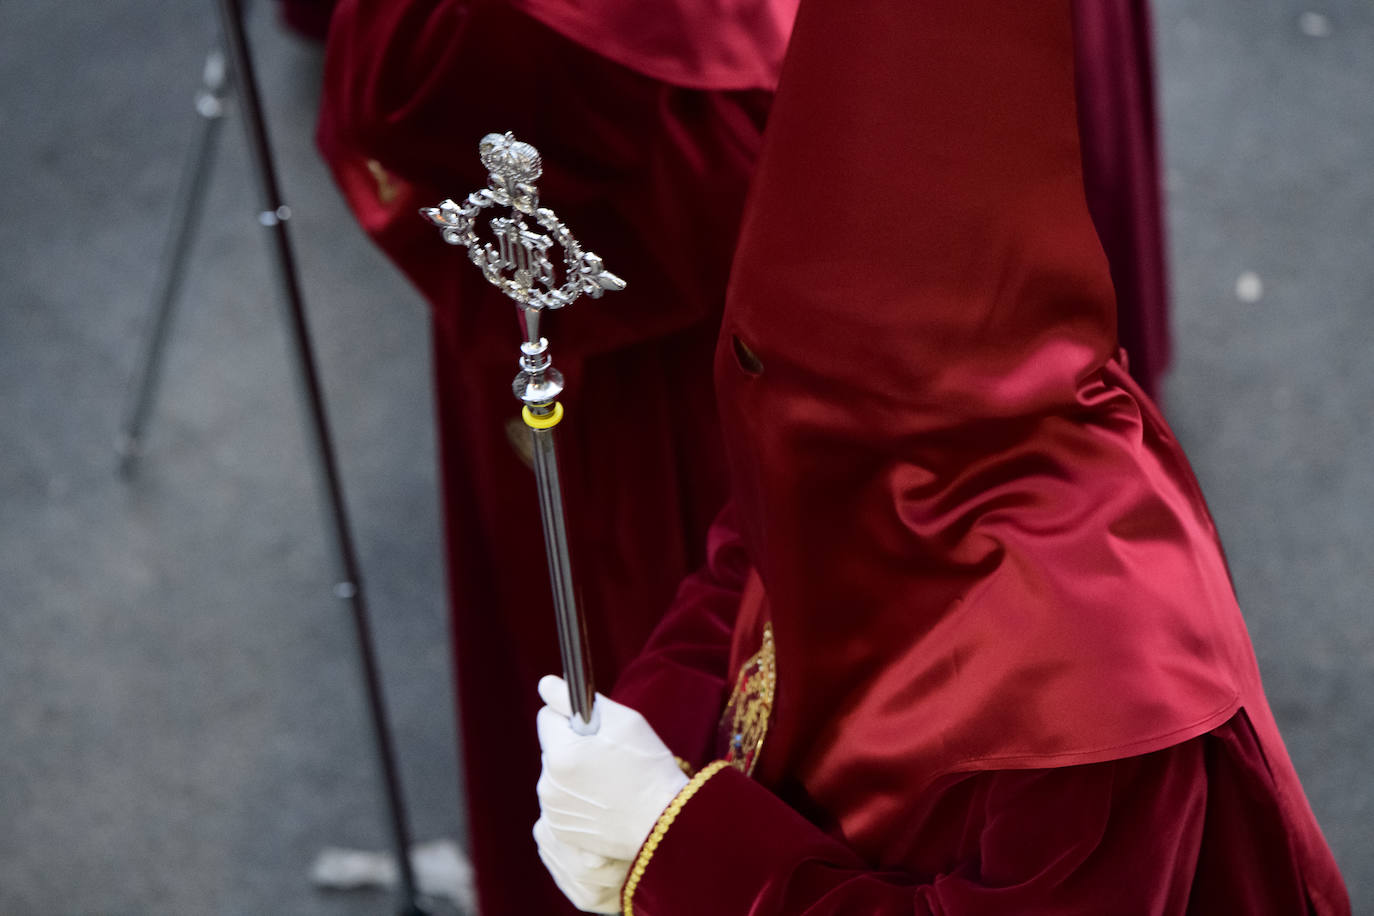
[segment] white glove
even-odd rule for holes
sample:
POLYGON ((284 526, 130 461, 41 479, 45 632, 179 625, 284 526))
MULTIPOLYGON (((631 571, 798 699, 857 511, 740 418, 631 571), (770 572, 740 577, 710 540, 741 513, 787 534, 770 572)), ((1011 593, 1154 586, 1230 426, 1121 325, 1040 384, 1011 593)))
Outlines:
MULTIPOLYGON (((546 705, 537 715, 537 728, 542 751, 543 771, 537 786, 542 815, 552 837, 567 848, 623 862, 627 869, 660 815, 688 781, 672 754, 639 712, 598 694, 595 701, 601 727, 595 734, 583 736, 574 732, 570 726, 571 707, 563 679, 548 675, 539 681, 539 692, 546 705)), ((573 863, 561 862, 570 877, 580 882, 582 874, 573 863)))
POLYGON ((609 859, 593 853, 580 850, 557 841, 548 823, 541 817, 535 824, 533 832, 541 859, 559 888, 575 907, 585 912, 605 914, 617 914, 621 912, 620 895, 631 865, 627 860, 609 859))

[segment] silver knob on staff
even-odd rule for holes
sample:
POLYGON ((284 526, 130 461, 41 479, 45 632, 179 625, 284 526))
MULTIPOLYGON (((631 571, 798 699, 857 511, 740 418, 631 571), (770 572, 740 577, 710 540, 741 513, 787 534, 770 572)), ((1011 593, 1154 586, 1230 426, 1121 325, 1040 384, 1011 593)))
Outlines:
POLYGON ((473 264, 517 306, 524 341, 520 344, 520 370, 513 383, 514 394, 524 405, 522 415, 532 438, 532 451, 565 681, 569 687, 574 729, 583 734, 594 733, 594 685, 584 616, 577 600, 567 538, 564 502, 560 483, 554 432, 565 411, 557 399, 565 384, 561 373, 552 366, 547 339, 540 335, 540 312, 565 307, 584 294, 597 299, 605 292, 625 289, 625 281, 605 270, 600 257, 584 249, 551 209, 541 207, 535 182, 542 174, 541 156, 532 145, 516 140, 512 133, 483 136, 479 146, 481 161, 489 172, 488 186, 468 195, 463 205, 447 199, 434 208, 422 208, 420 213, 440 228, 444 242, 465 247, 473 264), (509 213, 488 219, 496 243, 480 241, 477 230, 483 211, 501 207, 509 213), (563 250, 563 280, 560 284, 549 252, 556 245, 563 250))

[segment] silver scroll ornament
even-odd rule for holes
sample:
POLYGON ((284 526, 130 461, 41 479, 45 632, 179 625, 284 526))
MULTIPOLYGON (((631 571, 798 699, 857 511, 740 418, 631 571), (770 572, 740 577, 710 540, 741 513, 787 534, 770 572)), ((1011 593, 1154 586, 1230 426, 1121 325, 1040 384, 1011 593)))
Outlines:
POLYGON ((594 733, 594 688, 584 616, 577 601, 567 540, 564 505, 553 432, 564 412, 557 399, 563 388, 563 376, 552 366, 547 340, 538 333, 541 311, 566 307, 582 295, 598 298, 605 292, 625 289, 625 281, 606 270, 598 255, 584 249, 552 209, 541 207, 535 181, 542 176, 542 161, 537 149, 508 133, 483 136, 479 146, 481 162, 489 171, 488 186, 469 194, 462 206, 449 199, 432 208, 422 208, 420 213, 440 228, 444 242, 465 247, 471 260, 488 280, 516 304, 524 339, 521 345, 520 370, 513 383, 514 394, 524 403, 523 416, 531 434, 533 458, 565 680, 569 688, 575 731, 594 733), (490 216, 489 224, 496 241, 481 242, 478 231, 483 211, 501 208, 508 212, 490 216), (563 251, 562 283, 549 253, 556 245, 563 251))

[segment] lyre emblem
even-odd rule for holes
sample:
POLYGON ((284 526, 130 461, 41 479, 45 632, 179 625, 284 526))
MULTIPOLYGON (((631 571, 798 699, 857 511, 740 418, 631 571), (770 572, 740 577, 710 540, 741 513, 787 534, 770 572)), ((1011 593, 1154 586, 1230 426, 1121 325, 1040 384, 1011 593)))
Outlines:
POLYGON ((509 133, 487 135, 480 141, 480 159, 489 171, 489 186, 469 194, 462 206, 446 199, 434 208, 422 208, 421 213, 442 230, 442 238, 450 244, 465 246, 473 263, 480 268, 488 280, 524 309, 560 309, 584 294, 598 299, 604 291, 624 289, 625 282, 605 269, 600 257, 582 247, 552 209, 540 207, 535 182, 542 174, 541 156, 532 145, 517 140, 509 133), (489 222, 497 244, 480 242, 477 231, 480 212, 494 206, 510 207, 510 216, 493 217, 489 222), (555 244, 563 249, 564 279, 560 285, 549 253, 555 244), (531 218, 543 232, 532 229, 525 217, 531 218))

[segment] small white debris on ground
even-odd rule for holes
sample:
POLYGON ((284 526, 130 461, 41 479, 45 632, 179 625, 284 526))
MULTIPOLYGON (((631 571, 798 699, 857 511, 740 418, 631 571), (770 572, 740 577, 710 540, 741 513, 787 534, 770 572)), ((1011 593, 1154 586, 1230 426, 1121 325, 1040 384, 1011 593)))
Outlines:
POLYGON ((1332 25, 1330 19, 1324 14, 1313 11, 1305 11, 1299 17, 1298 21, 1299 27, 1304 35, 1314 38, 1326 38, 1332 34, 1332 25))
POLYGON ((395 859, 390 855, 376 852, 327 847, 319 853, 311 869, 311 882, 317 886, 337 890, 352 890, 390 887, 398 881, 395 859))
POLYGON ((1235 286, 1235 295, 1240 302, 1251 303, 1259 302, 1263 295, 1263 284, 1261 278, 1254 271, 1245 271, 1238 276, 1235 286))
MULTIPOLYGON (((455 841, 449 839, 441 839, 411 847, 411 860, 420 893, 430 897, 446 899, 465 912, 476 912, 476 904, 472 865, 455 841)), ((316 887, 340 891, 392 888, 398 882, 398 871, 394 857, 389 853, 328 847, 320 851, 310 871, 310 879, 316 887)))

